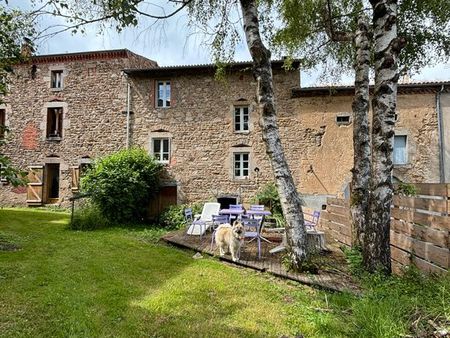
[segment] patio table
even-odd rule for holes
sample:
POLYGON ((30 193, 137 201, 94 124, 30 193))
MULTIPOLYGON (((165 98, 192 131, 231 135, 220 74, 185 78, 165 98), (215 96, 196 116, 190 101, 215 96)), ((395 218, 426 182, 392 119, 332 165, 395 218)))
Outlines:
POLYGON ((245 210, 246 209, 221 209, 219 212, 219 214, 226 214, 230 216, 230 221, 232 216, 236 216, 236 217, 240 215, 244 214, 245 210))

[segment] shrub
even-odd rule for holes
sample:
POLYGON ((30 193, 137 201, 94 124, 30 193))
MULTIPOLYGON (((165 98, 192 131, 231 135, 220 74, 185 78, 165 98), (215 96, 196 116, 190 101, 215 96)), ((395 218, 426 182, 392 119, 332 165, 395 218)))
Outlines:
POLYGON ((161 213, 159 219, 159 223, 161 227, 168 229, 180 229, 187 226, 184 216, 184 208, 192 208, 194 214, 201 213, 202 208, 200 204, 196 204, 192 205, 183 204, 181 205, 174 205, 170 206, 161 213))
POLYGON ((98 208, 103 215, 111 221, 124 223, 135 222, 140 222, 144 220, 151 196, 155 194, 159 187, 159 177, 162 167, 156 160, 148 155, 143 149, 134 148, 127 150, 121 150, 113 154, 100 159, 96 160, 93 165, 82 178, 81 185, 83 191, 91 194, 92 201, 98 208))
POLYGON ((275 183, 271 182, 264 187, 262 191, 258 192, 252 202, 262 204, 268 206, 272 214, 282 214, 282 209, 279 195, 275 183))
POLYGON ((74 212, 73 218, 69 224, 68 227, 73 230, 91 230, 103 228, 113 225, 108 219, 104 217, 99 207, 94 204, 90 203, 86 203, 81 207, 74 212))

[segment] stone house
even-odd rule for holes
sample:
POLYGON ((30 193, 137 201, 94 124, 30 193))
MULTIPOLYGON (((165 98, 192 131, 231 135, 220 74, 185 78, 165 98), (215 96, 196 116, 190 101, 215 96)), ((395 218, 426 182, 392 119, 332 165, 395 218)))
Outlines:
POLYGON ((9 143, 0 150, 16 165, 30 170, 30 182, 28 188, 13 188, 8 185, 1 186, 0 201, 1 205, 27 205, 58 204, 66 201, 76 187, 79 169, 93 158, 104 155, 126 146, 126 112, 127 82, 122 70, 126 68, 148 68, 158 66, 155 62, 124 49, 79 53, 34 56, 28 62, 16 65, 10 79, 9 93, 0 107, 0 116, 10 131, 6 136, 9 143))
MULTIPOLYGON (((252 76, 250 62, 235 63, 227 68, 225 79, 219 81, 214 79, 215 67, 210 65, 160 67, 154 62, 123 50, 35 57, 32 63, 18 66, 6 104, 0 109, 6 116, 6 123, 12 131, 11 140, 4 152, 22 167, 30 166, 36 177, 27 190, 2 187, 0 204, 15 204, 66 203, 67 199, 78 186, 80 168, 91 159, 130 145, 142 146, 165 165, 164 186, 158 199, 150 207, 156 213, 167 204, 226 198, 246 203, 273 178, 258 122, 260 116, 256 108, 256 83, 252 76), (63 89, 52 88, 59 81, 65 85, 63 89), (50 182, 59 179, 57 188, 50 182)), ((274 77, 279 127, 287 159, 295 181, 307 204, 319 208, 327 196, 348 195, 352 164, 352 128, 351 105, 353 91, 352 87, 314 88, 300 88, 299 71, 283 69, 283 61, 274 61, 272 65, 274 77)), ((401 181, 422 182, 450 181, 450 104, 449 83, 400 84, 394 149, 395 177, 401 181)))

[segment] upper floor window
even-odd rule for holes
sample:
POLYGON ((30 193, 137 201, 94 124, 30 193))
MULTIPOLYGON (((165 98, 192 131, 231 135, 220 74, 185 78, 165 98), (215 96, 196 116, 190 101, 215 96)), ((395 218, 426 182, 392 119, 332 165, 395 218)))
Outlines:
POLYGON ((47 138, 53 138, 53 139, 62 137, 63 113, 63 109, 61 108, 48 108, 47 111, 47 127, 46 134, 47 138))
POLYGON ((248 152, 242 153, 234 153, 234 178, 242 179, 244 178, 248 178, 249 174, 249 154, 248 152))
POLYGON ((56 89, 62 89, 63 87, 63 71, 61 70, 53 70, 55 71, 51 71, 51 88, 56 89))
POLYGON ((3 139, 5 135, 5 131, 6 125, 5 127, 6 115, 6 110, 4 109, 0 109, 0 139, 3 139))
POLYGON ((407 152, 407 136, 405 135, 395 135, 394 138, 393 162, 393 164, 399 165, 403 164, 407 164, 408 159, 407 152))
POLYGON ((170 81, 157 81, 157 107, 170 107, 171 99, 171 86, 170 81))
POLYGON ((168 138, 153 138, 152 141, 152 153, 156 160, 162 163, 169 163, 170 157, 170 139, 168 138))
POLYGON ((249 109, 248 105, 243 107, 235 107, 234 114, 234 128, 236 132, 248 131, 249 129, 249 109))

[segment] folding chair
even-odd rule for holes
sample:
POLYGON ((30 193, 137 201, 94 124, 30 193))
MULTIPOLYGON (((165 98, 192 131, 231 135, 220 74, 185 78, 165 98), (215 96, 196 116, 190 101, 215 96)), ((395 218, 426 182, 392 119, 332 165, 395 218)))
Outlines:
POLYGON ((261 220, 256 219, 252 219, 248 218, 250 219, 243 219, 242 222, 245 231, 244 236, 244 238, 251 238, 249 242, 251 242, 254 240, 258 241, 257 242, 258 248, 258 259, 262 258, 261 257, 261 229, 262 225, 261 220))

